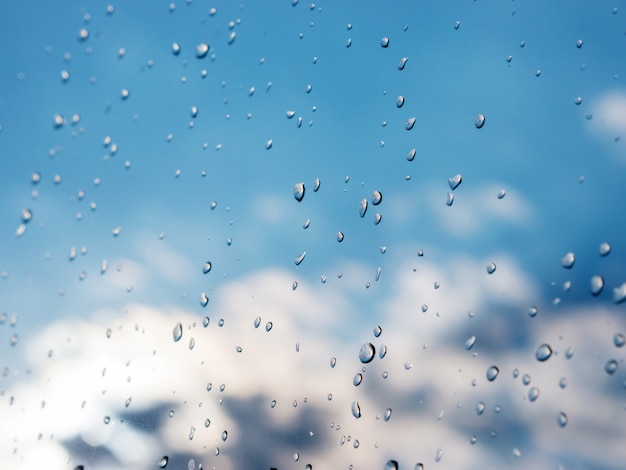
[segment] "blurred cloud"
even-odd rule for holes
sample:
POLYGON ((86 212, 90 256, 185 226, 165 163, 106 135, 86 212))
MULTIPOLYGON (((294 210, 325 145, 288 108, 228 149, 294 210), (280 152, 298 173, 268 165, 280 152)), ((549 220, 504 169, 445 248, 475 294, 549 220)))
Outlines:
POLYGON ((622 90, 612 90, 600 95, 593 109, 593 117, 590 128, 592 132, 605 146, 611 155, 614 155, 621 163, 626 163, 626 149, 624 139, 626 135, 626 91, 622 90))

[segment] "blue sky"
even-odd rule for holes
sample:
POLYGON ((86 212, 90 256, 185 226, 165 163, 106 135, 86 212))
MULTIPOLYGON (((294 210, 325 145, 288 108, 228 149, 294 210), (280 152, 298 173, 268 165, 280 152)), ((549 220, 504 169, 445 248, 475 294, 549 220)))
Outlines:
MULTIPOLYGON (((540 342, 584 343, 580 332, 593 331, 588 365, 569 372, 582 380, 600 370, 611 353, 613 334, 626 329, 622 304, 614 304, 612 292, 626 281, 622 183, 626 162, 625 23, 621 6, 581 1, 566 7, 530 1, 382 2, 202 2, 131 2, 107 11, 108 2, 13 3, 0 20, 0 156, 0 196, 5 203, 0 222, 0 311, 19 314, 17 326, 0 325, 0 349, 11 374, 0 383, 2 391, 28 387, 19 377, 38 362, 36 337, 52 343, 60 325, 83 325, 86 336, 138 317, 170 332, 177 321, 200 324, 203 316, 238 319, 224 340, 255 343, 248 328, 255 316, 279 312, 286 330, 276 347, 301 341, 352 357, 377 323, 392 334, 386 341, 397 345, 396 367, 417 359, 426 342, 441 354, 430 369, 453 371, 472 355, 456 348, 478 330, 482 356, 467 366, 482 379, 489 359, 512 365, 529 359, 540 342), (359 218, 359 202, 381 190, 383 201, 359 218), (603 275, 605 288, 597 298, 588 293, 591 276, 603 275), (15 236, 25 207, 34 214, 22 236, 15 236), (298 316, 299 304, 308 316, 320 309, 320 326, 298 316), (573 269, 563 269, 560 260, 569 251, 577 255, 573 269), (304 182, 306 189, 302 202, 293 199, 294 184, 304 182), (447 179, 462 173, 463 183, 452 192, 447 179), (196 46, 210 44, 208 56, 196 58, 196 46), (603 241, 613 247, 608 257, 597 254, 603 241), (526 313, 531 304, 539 307, 540 315, 531 320, 526 313), (205 309, 197 300, 204 291, 211 300, 205 309), (478 113, 487 117, 483 128, 473 125, 478 113), (63 126, 52 125, 56 113, 65 119, 63 126), (11 334, 19 333, 19 345, 10 347, 11 334), (81 27, 90 31, 87 40, 78 40, 81 27), (307 257, 297 267, 293 260, 304 251, 307 257), (30 182, 34 171, 42 175, 38 185, 30 182), (485 270, 491 261, 498 267, 491 276, 485 270), (604 320, 584 319, 585 310, 604 320), (446 206, 447 193, 454 193, 454 204, 446 206), (416 118, 412 130, 404 128, 409 118, 416 118), (172 43, 180 44, 180 54, 172 54, 172 43), (201 274, 207 259, 213 270, 201 274), (414 350, 408 338, 419 337, 414 350)), ((603 390, 573 390, 571 402, 622 396, 620 369, 603 390)), ((465 429, 476 425, 469 417, 444 428, 459 456, 467 455, 465 429)), ((512 452, 504 438, 475 461, 501 465, 512 452)), ((599 463, 583 448, 578 457, 596 468, 615 468, 618 450, 599 463)), ((341 459, 385 460, 372 443, 341 459)), ((476 393, 443 372, 441 382, 467 398, 476 393)), ((329 356, 308 364, 313 374, 324 378, 329 356)), ((516 405, 520 397, 503 386, 492 394, 516 405)), ((376 402, 385 391, 375 387, 363 393, 363 401, 376 402)), ((560 441, 558 457, 537 451, 537 464, 568 454, 560 441)), ((74 352, 88 363, 93 353, 88 342, 74 352)), ((152 413, 166 399, 154 395, 143 407, 152 413)), ((396 399, 413 382, 395 381, 396 399)), ((351 400, 347 392, 336 409, 349 412, 351 400)), ((284 371, 302 370, 296 358, 288 359, 284 371)), ((341 373, 350 388, 357 365, 341 373)), ((400 455, 415 444, 401 441, 393 450, 400 455)), ((260 396, 273 391, 267 384, 259 387, 260 396)), ((406 403, 406 427, 413 418, 406 403)), ((519 425, 524 416, 506 417, 519 425)), ((41 378, 52 373, 39 366, 41 378)))

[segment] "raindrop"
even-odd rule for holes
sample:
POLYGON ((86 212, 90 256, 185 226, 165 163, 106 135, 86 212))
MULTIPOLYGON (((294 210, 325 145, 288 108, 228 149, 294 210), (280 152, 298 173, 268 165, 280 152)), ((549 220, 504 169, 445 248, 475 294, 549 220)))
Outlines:
POLYGON ((173 44, 172 42, 171 50, 174 55, 179 55, 180 51, 180 46, 178 43, 174 42, 173 44))
POLYGON ((384 470, 398 470, 399 468, 398 462, 394 460, 388 460, 385 465, 384 468, 384 470))
POLYGON ((456 21, 454 27, 455 30, 458 30, 459 28, 461 23, 459 22, 461 21, 456 21))
POLYGON ((583 41, 582 39, 578 39, 576 42, 576 46, 577 48, 581 48, 583 45, 583 41))
POLYGON ((228 433, 225 429, 225 432, 224 430, 221 436, 222 440, 222 441, 226 441, 228 437, 228 433))
POLYGON ((368 342, 363 344, 360 349, 359 354, 359 358, 362 363, 366 364, 370 362, 374 359, 375 353, 375 346, 368 342))
POLYGON ((306 93, 310 93, 312 90, 312 86, 311 84, 307 84, 306 89, 305 88, 306 93))
POLYGON ((409 161, 413 161, 416 155, 416 149, 411 149, 408 153, 406 157, 407 160, 409 161))
POLYGON ((502 199, 504 198, 506 194, 506 190, 502 189, 497 193, 497 197, 498 199, 502 199))
POLYGON ((470 444, 473 445, 477 443, 478 439, 476 435, 472 435, 470 439, 470 444))
POLYGON ((489 381, 493 381, 497 378, 499 371, 499 370, 496 366, 493 366, 489 367, 486 373, 486 376, 489 381))
POLYGON ((609 254, 610 254, 612 248, 610 244, 606 242, 602 243, 601 243, 598 248, 598 252, 600 256, 606 256, 609 254))
POLYGON ((349 48, 351 46, 352 42, 350 38, 348 38, 346 42, 346 48, 349 48))
POLYGON ((529 308, 528 313, 530 317, 534 317, 536 316, 538 312, 538 308, 536 306, 532 306, 530 307, 529 308))
POLYGON ((590 289, 591 293, 593 296, 597 296, 602 292, 604 285, 604 280, 602 276, 596 275, 591 278, 590 283, 590 289))
POLYGON ((435 459, 436 462, 440 462, 443 456, 443 450, 441 449, 437 449, 435 459))
POLYGON ((550 358, 552 354, 552 350, 550 346, 549 345, 544 343, 537 348, 536 353, 536 359, 541 362, 543 362, 550 358))
POLYGON ((331 357, 330 363, 330 367, 333 368, 336 366, 336 359, 334 356, 332 359, 331 357))
POLYGON ((625 301, 626 299, 626 282, 621 285, 621 286, 613 288, 613 301, 615 304, 619 304, 625 301))
POLYGON ((405 128, 407 131, 411 130, 414 126, 417 118, 413 117, 407 120, 405 124, 405 128))
POLYGON ((298 285, 297 281, 293 281, 292 286, 292 290, 295 291, 297 289, 298 285))
POLYGON ((383 37, 380 42, 381 46, 381 47, 386 48, 389 46, 389 38, 387 37, 383 37))
POLYGON ((472 335, 466 340, 465 345, 465 349, 469 351, 470 350, 471 350, 476 342, 476 337, 472 335))
POLYGON ((319 190, 321 182, 319 178, 316 178, 313 184, 313 191, 316 192, 319 190))
POLYGON ((130 93, 128 89, 125 88, 120 91, 120 96, 122 100, 125 100, 129 98, 130 93))
POLYGON ((203 326, 204 328, 208 327, 210 320, 208 316, 205 316, 203 319, 203 326))
POLYGON ((536 401, 539 396, 540 392, 539 388, 535 387, 532 387, 529 391, 528 396, 530 402, 532 402, 536 401))
POLYGON ((446 205, 451 206, 453 206, 452 205, 454 201, 454 194, 452 193, 447 193, 446 205))
POLYGON ((352 414, 357 419, 361 417, 360 405, 359 405, 358 401, 354 401, 352 404, 351 408, 352 414))
POLYGON ((209 301, 209 299, 206 293, 202 292, 200 295, 199 302, 202 307, 206 307, 209 301))
POLYGON ((162 468, 166 468, 167 464, 168 464, 169 458, 166 456, 164 456, 159 462, 159 467, 162 468))
POLYGON ((273 145, 273 141, 274 140, 271 139, 267 140, 265 146, 267 150, 271 149, 273 145))
POLYGON ((609 375, 614 375, 618 368, 618 363, 615 359, 611 359, 606 363, 604 368, 605 372, 609 375))
POLYGON ((572 268, 575 262, 575 256, 573 252, 568 252, 561 260, 561 264, 564 268, 568 269, 572 268))
POLYGON ((310 219, 308 219, 304 222, 303 227, 303 229, 307 229, 309 227, 310 223, 310 219))
POLYGON ((294 198, 299 202, 301 202, 305 194, 305 187, 303 182, 299 182, 301 183, 296 183, 294 186, 294 190, 293 195, 294 193, 294 198))
POLYGON ((378 225, 380 223, 382 219, 382 215, 380 213, 376 213, 374 217, 374 225, 378 225))
POLYGON ((482 128, 484 126, 485 122, 485 116, 482 114, 480 114, 476 117, 475 122, 475 127, 478 129, 482 128))
POLYGON ((207 54, 209 50, 209 45, 205 43, 200 43, 196 48, 196 57, 199 58, 204 58, 207 54))
POLYGON ((56 128, 61 128, 63 125, 65 121, 63 116, 60 114, 55 114, 53 117, 53 126, 56 128))
POLYGON ((86 28, 82 28, 79 30, 78 37, 79 41, 83 42, 87 40, 89 36, 89 32, 86 28))
POLYGON ((479 416, 483 414, 486 407, 484 402, 481 401, 476 404, 476 412, 479 416))
POLYGON ((254 321, 254 327, 257 328, 260 326, 261 321, 261 317, 259 316, 257 316, 254 321))
POLYGON ((361 373, 357 373, 354 377, 353 380, 353 384, 354 386, 358 386, 362 383, 363 377, 361 373))
POLYGON ((379 353, 379 358, 382 359, 384 358, 387 352, 387 348, 385 344, 383 344, 380 346, 379 353))
POLYGON ((374 336, 378 338, 382 333, 382 328, 378 325, 374 328, 373 332, 374 336))
POLYGON ((337 240, 338 242, 342 242, 344 240, 344 236, 343 232, 339 231, 337 234, 337 240))
POLYGON ((559 384, 560 388, 565 389, 567 386, 567 379, 564 377, 560 379, 559 384))
POLYGON ((31 180, 31 184, 33 185, 37 185, 41 180, 41 176, 40 172, 36 171, 32 173, 31 180))
POLYGON ((379 205, 382 201, 382 194, 380 191, 376 190, 372 193, 371 202, 374 205, 379 205))
POLYGON ((229 35, 227 42, 228 45, 232 45, 236 38, 236 32, 234 31, 232 31, 229 35))
POLYGON ((32 212, 31 210, 26 208, 21 211, 21 217, 22 223, 27 224, 32 218, 32 212))
POLYGON ((613 341, 615 346, 619 348, 623 347, 626 342, 626 337, 624 334, 620 333, 616 333, 614 336, 613 341))
POLYGON ((529 385, 531 381, 531 376, 528 374, 524 374, 522 378, 522 383, 525 385, 529 385))
POLYGON ((539 69, 537 69, 535 73, 536 77, 539 77, 541 74, 541 70, 539 69))
POLYGON ((173 338, 175 342, 179 341, 182 337, 183 332, 182 325, 179 321, 174 328, 173 331, 173 338))
POLYGON ((108 416, 105 416, 103 419, 104 424, 109 424, 111 420, 112 419, 108 416))
POLYGON ((202 270, 204 274, 206 274, 211 271, 212 265, 210 261, 206 261, 203 266, 203 270, 202 270))
POLYGON ((188 437, 189 440, 193 440, 195 432, 195 427, 191 425, 190 430, 188 437))
POLYGON ((405 99, 404 96, 400 96, 402 95, 398 96, 396 100, 396 104, 397 108, 401 108, 404 104, 405 103, 405 99))
POLYGON ((566 426, 568 422, 568 418, 566 414, 563 412, 559 412, 557 416, 557 421, 560 427, 562 428, 566 426))
POLYGON ((448 179, 449 185, 451 189, 451 190, 455 190, 462 182, 462 174, 458 174, 448 179))
POLYGON ((580 105, 582 102, 582 96, 581 98, 580 96, 576 98, 574 103, 576 104, 574 105, 580 105))
POLYGON ((267 322, 266 326, 265 327, 266 332, 268 332, 272 329, 273 325, 273 323, 271 322, 267 322))
MULTIPOLYGON (((302 254, 295 258, 294 262, 296 266, 300 265, 304 259, 306 255, 306 252, 302 252, 302 254)), ((295 284, 296 286, 297 288, 297 284, 295 284)), ((295 288, 294 289, 295 291, 295 288)))
POLYGON ((360 203, 359 206, 359 214, 362 219, 365 215, 368 207, 368 203, 367 199, 363 198, 360 203))
POLYGON ((496 270, 496 264, 492 262, 488 264, 486 268, 488 274, 493 274, 496 270))
POLYGON ((408 60, 408 58, 407 57, 403 57, 399 62, 397 66, 398 70, 402 71, 405 67, 406 63, 408 60))

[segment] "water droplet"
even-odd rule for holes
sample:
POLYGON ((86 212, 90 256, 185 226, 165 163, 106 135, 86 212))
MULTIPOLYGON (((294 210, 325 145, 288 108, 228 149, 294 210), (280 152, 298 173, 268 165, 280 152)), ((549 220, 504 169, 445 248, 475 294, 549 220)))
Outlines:
POLYGON ((382 219, 382 215, 380 213, 376 213, 374 216, 374 225, 378 225, 381 221, 382 219))
POLYGON ((206 261, 203 266, 203 273, 206 274, 211 271, 212 265, 210 261, 206 261))
POLYGON ((626 301, 626 282, 620 286, 613 288, 613 301, 615 304, 619 304, 625 301, 626 301))
POLYGON ((604 280, 602 276, 596 275, 591 278, 590 283, 590 291, 593 296, 597 296, 602 292, 604 285, 604 280))
POLYGON ((330 363, 330 367, 333 368, 336 366, 336 359, 334 356, 332 359, 331 357, 330 363))
POLYGON ((343 232, 339 231, 337 234, 337 242, 342 242, 344 240, 344 236, 343 232))
POLYGON ((559 380, 559 384, 560 388, 565 389, 567 386, 567 379, 564 377, 563 377, 559 380))
POLYGON ((358 386, 362 383, 363 377, 361 373, 357 373, 354 377, 353 380, 353 384, 354 386, 358 386))
POLYGON ((222 441, 226 441, 228 437, 228 433, 225 429, 225 432, 224 430, 221 436, 222 440, 222 441))
POLYGON ((496 270, 496 264, 492 262, 490 262, 486 267, 487 273, 489 274, 493 274, 496 270))
POLYGON ((576 42, 576 46, 577 48, 581 48, 583 45, 583 41, 582 39, 578 39, 576 42))
POLYGON ((292 290, 295 291, 297 289, 298 285, 297 281, 293 281, 292 286, 292 290))
POLYGON ((312 90, 312 86, 311 84, 307 84, 306 89, 305 88, 306 93, 310 93, 312 90))
POLYGON ((449 185, 451 189, 451 190, 455 190, 462 182, 462 174, 458 174, 448 179, 449 185))
POLYGON ((200 293, 199 302, 202 307, 206 307, 209 301, 209 299, 205 292, 200 293))
POLYGON ((386 48, 389 46, 389 38, 387 37, 383 37, 380 42, 381 46, 381 47, 386 48))
POLYGON ((257 316, 254 321, 254 327, 257 328, 260 326, 261 321, 261 317, 259 316, 257 316))
POLYGON ((532 402, 536 401, 540 394, 540 392, 539 388, 535 387, 533 387, 529 390, 528 397, 530 402, 532 402))
POLYGON ((368 203, 367 199, 363 198, 360 203, 359 206, 359 214, 362 219, 365 215, 368 207, 368 203))
POLYGON ((456 21, 454 27, 455 30, 458 30, 459 28, 461 23, 459 22, 461 21, 456 21))
POLYGON ((528 313, 530 317, 534 317, 536 316, 538 312, 538 308, 536 306, 532 306, 528 308, 528 313))
POLYGON ((166 468, 167 465, 169 460, 168 456, 163 456, 161 460, 159 462, 159 467, 162 468, 166 468))
MULTIPOLYGON (((296 266, 300 265, 304 259, 306 255, 306 252, 302 252, 302 254, 295 258, 294 262, 296 266)), ((297 283, 296 286, 297 288, 297 283)), ((294 289, 295 291, 295 288, 294 289)))
POLYGON ((497 366, 492 366, 487 369, 486 376, 489 381, 494 381, 497 377, 499 373, 499 370, 497 366))
POLYGON ((321 183, 320 179, 318 178, 317 177, 314 181, 313 186, 313 191, 316 192, 319 190, 321 183))
POLYGON ((294 198, 299 202, 301 202, 304 196, 305 192, 305 187, 303 182, 299 182, 301 183, 296 183, 294 186, 294 198))
POLYGON ((469 351, 469 349, 470 351, 476 342, 476 337, 472 335, 466 340, 465 345, 465 349, 469 351))
POLYGON ((268 139, 266 142, 265 146, 267 150, 271 149, 273 145, 273 141, 272 139, 268 139))
POLYGON ((606 242, 602 243, 601 243, 598 248, 598 252, 600 256, 606 256, 609 254, 610 254, 612 248, 610 244, 606 242))
POLYGON ((409 161, 413 161, 416 155, 416 149, 414 148, 409 151, 406 157, 407 160, 409 161))
POLYGON ((211 422, 209 418, 206 418, 204 425, 208 428, 210 426, 211 422))
POLYGON ((120 96, 122 100, 125 100, 129 98, 130 93, 128 89, 125 88, 120 90, 120 96))
POLYGON ((446 205, 451 207, 454 201, 454 194, 452 193, 447 193, 446 205))
POLYGON ((380 191, 376 190, 372 193, 371 202, 374 205, 379 205, 382 201, 382 194, 380 191))
POLYGON ((512 57, 513 56, 509 55, 506 58, 506 60, 509 64, 512 60, 512 57))
POLYGON ((111 422, 111 418, 109 416, 105 416, 103 419, 104 424, 109 424, 111 422))
POLYGON ((479 416, 483 414, 486 407, 484 402, 481 401, 476 404, 476 412, 479 416))
POLYGON ((374 336, 378 338, 382 333, 382 328, 378 325, 374 328, 373 332, 374 336))
POLYGON ((375 353, 375 346, 368 342, 363 344, 360 349, 359 354, 359 358, 361 362, 365 364, 370 362, 374 359, 375 353))
POLYGON ((539 77, 541 74, 541 70, 539 69, 537 69, 535 73, 536 77, 539 77))
POLYGON ((504 198, 506 194, 506 190, 502 189, 497 193, 497 197, 498 199, 502 199, 504 198))
POLYGON ((413 117, 407 120, 405 124, 405 128, 407 131, 411 130, 414 126, 417 118, 413 117))
POLYGON ((400 95, 401 96, 398 96, 396 100, 396 104, 397 108, 401 108, 404 104, 405 103, 405 99, 404 96, 400 95))
POLYGON ((310 219, 308 219, 304 222, 303 227, 303 229, 307 229, 310 225, 310 219))
POLYGON ((614 375, 618 368, 618 363, 615 359, 611 359, 606 363, 604 368, 605 372, 609 375, 614 375))
POLYGON ((189 440, 193 440, 195 433, 195 427, 191 425, 190 430, 188 437, 189 440))
POLYGON ((78 33, 78 37, 79 41, 83 42, 87 40, 89 36, 89 32, 88 29, 84 28, 81 28, 78 33))
POLYGON ((626 343, 626 337, 624 334, 620 333, 616 333, 614 336, 613 341, 615 346, 619 348, 623 347, 626 343))
POLYGON ((485 116, 482 114, 478 114, 475 120, 475 127, 478 129, 482 128, 484 126, 485 122, 485 116))
POLYGON ((182 325, 179 321, 174 328, 173 331, 173 338, 175 342, 179 341, 182 337, 183 332, 182 325))
POLYGON ((562 428, 566 426, 568 422, 568 418, 566 414, 563 412, 559 412, 557 416, 557 421, 560 427, 562 428))
POLYGON ((229 45, 233 44, 236 38, 236 33, 235 31, 231 31, 229 35, 227 40, 227 44, 229 45))
POLYGON ((404 69, 407 61, 408 61, 408 59, 407 57, 403 57, 399 62, 397 66, 398 70, 400 70, 400 71, 404 69))
POLYGON ((210 320, 208 316, 205 316, 203 319, 203 327, 208 327, 210 320))
POLYGON ((568 269, 572 268, 575 262, 575 256, 573 252, 568 252, 561 260, 561 264, 564 268, 568 269))
POLYGON ((196 50, 196 57, 200 59, 200 58, 204 58, 207 54, 209 50, 209 45, 205 43, 202 43, 197 45, 196 50))
POLYGON ((384 468, 384 470, 398 470, 399 468, 398 462, 394 460, 388 460, 385 465, 384 468))
POLYGON ((354 401, 352 404, 351 408, 352 414, 357 419, 361 417, 361 413, 360 406, 358 402, 359 401, 354 401))
POLYGON ((443 450, 441 449, 437 449, 435 459, 436 462, 440 462, 443 456, 443 450))
POLYGON ((545 361, 550 358, 552 354, 552 350, 550 346, 549 345, 544 343, 537 348, 536 353, 536 359, 541 362, 545 361))
POLYGON ((575 102, 574 100, 575 105, 580 105, 582 102, 582 97, 578 96, 580 97, 576 97, 575 102))
POLYGON ((171 50, 174 56, 175 55, 179 55, 180 51, 180 46, 177 42, 173 42, 171 46, 171 50))

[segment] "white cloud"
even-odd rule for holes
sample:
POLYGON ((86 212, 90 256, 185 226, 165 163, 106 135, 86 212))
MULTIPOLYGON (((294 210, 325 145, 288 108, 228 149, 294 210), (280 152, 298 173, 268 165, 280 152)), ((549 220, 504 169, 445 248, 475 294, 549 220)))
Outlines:
POLYGON ((597 137, 604 145, 609 153, 623 163, 626 163, 626 90, 612 90, 601 95, 597 100, 592 113, 593 117, 589 127, 593 135, 597 137))

